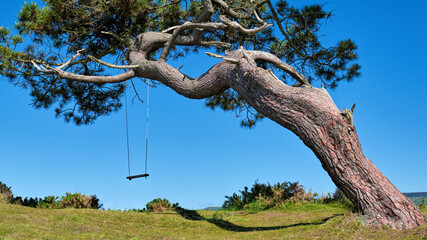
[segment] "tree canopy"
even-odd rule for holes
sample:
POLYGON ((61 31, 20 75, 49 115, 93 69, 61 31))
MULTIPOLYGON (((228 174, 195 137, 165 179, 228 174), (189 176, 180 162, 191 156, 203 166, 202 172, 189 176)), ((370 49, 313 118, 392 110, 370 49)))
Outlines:
MULTIPOLYGON (((7 77, 12 84, 31 90, 32 104, 37 108, 54 108, 57 117, 62 117, 77 124, 89 124, 99 117, 118 110, 122 106, 121 99, 125 90, 124 83, 109 84, 76 82, 45 71, 55 67, 70 73, 91 76, 101 76, 111 74, 107 66, 97 63, 94 59, 114 60, 116 65, 129 63, 129 50, 140 35, 146 32, 170 32, 187 22, 194 23, 203 22, 232 24, 239 27, 213 28, 205 29, 196 43, 187 45, 172 45, 168 58, 175 59, 185 57, 187 53, 205 50, 214 51, 218 54, 235 50, 240 47, 272 53, 302 74, 309 83, 318 82, 329 88, 336 88, 340 81, 350 81, 360 75, 360 66, 355 62, 357 58, 357 46, 351 39, 339 40, 335 46, 325 46, 322 42, 321 27, 333 17, 333 12, 325 9, 325 5, 316 4, 299 7, 292 6, 288 1, 252 0, 212 0, 215 10, 207 19, 202 0, 159 0, 155 1, 143 0, 43 0, 44 7, 32 2, 24 4, 14 28, 18 31, 12 31, 5 27, 0 27, 0 74, 7 77), (255 34, 238 29, 260 29, 255 34)), ((231 88, 221 93, 207 98, 205 103, 209 107, 238 112, 242 117, 241 125, 251 127, 263 116, 251 107, 231 88)), ((299 84, 286 70, 274 70, 286 84, 299 84)), ((153 60, 158 60, 166 44, 162 44, 148 56, 153 60)), ((258 66, 275 69, 273 63, 257 60, 258 66)), ((183 35, 189 35, 194 28, 183 29, 183 35)))

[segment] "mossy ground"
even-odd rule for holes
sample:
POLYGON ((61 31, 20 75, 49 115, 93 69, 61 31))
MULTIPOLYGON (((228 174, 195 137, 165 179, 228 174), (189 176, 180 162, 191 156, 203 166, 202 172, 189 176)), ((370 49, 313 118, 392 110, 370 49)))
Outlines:
MULTIPOLYGON (((255 212, 245 211, 193 211, 185 210, 177 212, 151 213, 113 211, 82 209, 62 209, 56 210, 31 208, 7 204, 0 204, 0 239, 394 239, 427 239, 427 225, 415 229, 399 231, 383 228, 370 228, 362 225, 357 214, 351 213, 341 205, 331 204, 291 203, 275 210, 255 212)), ((422 213, 427 214, 426 209, 422 213)))

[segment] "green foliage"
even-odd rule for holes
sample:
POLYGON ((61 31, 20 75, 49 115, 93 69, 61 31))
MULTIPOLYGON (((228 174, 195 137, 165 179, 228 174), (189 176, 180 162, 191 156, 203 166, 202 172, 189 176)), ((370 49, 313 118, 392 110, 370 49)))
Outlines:
MULTIPOLYGON (((293 66, 311 82, 319 80, 326 86, 332 88, 336 88, 339 82, 344 79, 350 81, 360 75, 360 65, 353 63, 357 58, 357 45, 350 39, 339 41, 335 47, 326 47, 322 45, 319 39, 319 31, 322 24, 331 18, 333 12, 328 12, 323 9, 323 5, 316 4, 304 6, 301 8, 291 7, 288 1, 280 0, 276 6, 278 18, 285 30, 282 33, 284 40, 274 42, 271 47, 271 52, 293 66)), ((284 78, 289 79, 285 74, 284 78)))
POLYGON ((146 211, 151 212, 159 212, 172 211, 177 209, 179 204, 177 203, 172 204, 166 199, 156 198, 158 199, 155 199, 146 204, 146 211))

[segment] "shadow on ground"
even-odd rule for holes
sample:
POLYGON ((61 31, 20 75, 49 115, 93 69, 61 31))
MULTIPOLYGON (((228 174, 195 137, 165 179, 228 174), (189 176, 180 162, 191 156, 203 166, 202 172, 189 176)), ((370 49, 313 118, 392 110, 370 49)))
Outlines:
POLYGON ((239 226, 232 223, 228 221, 221 219, 209 219, 204 217, 199 214, 194 210, 180 209, 176 212, 179 214, 185 219, 195 221, 205 221, 213 224, 225 230, 236 232, 245 232, 262 231, 275 230, 293 227, 311 225, 320 225, 335 217, 345 215, 343 214, 334 214, 333 216, 322 219, 318 221, 293 224, 280 226, 262 227, 249 227, 239 226))

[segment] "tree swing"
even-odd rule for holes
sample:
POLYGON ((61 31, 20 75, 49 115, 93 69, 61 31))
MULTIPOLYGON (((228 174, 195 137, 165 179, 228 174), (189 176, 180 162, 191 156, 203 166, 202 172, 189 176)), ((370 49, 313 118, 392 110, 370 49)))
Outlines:
POLYGON ((149 113, 149 92, 150 86, 151 85, 147 84, 147 108, 146 129, 146 134, 145 155, 145 174, 131 175, 130 158, 129 144, 128 117, 127 100, 126 89, 125 92, 125 106, 126 124, 126 128, 127 148, 128 168, 128 176, 125 178, 131 180, 135 178, 139 178, 144 177, 146 178, 150 175, 147 172, 148 151, 148 133, 149 113))

